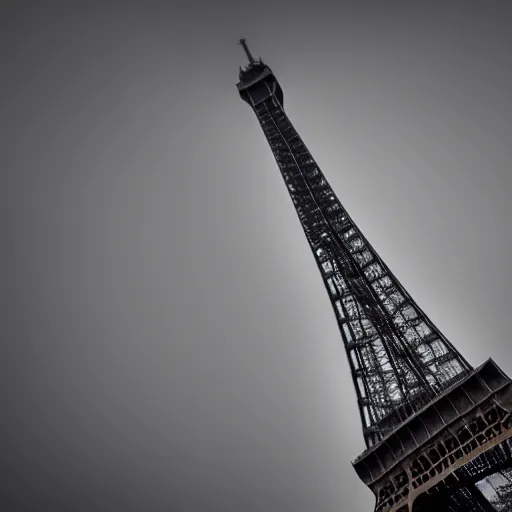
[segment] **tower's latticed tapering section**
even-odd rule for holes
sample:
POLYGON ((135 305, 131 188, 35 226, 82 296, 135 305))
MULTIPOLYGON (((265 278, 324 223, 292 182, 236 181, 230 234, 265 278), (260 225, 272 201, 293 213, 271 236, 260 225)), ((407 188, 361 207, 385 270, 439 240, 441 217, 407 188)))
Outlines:
POLYGON ((356 390, 365 437, 368 446, 376 443, 391 429, 427 402, 437 393, 465 374, 471 367, 444 337, 415 303, 365 238, 349 216, 283 110, 282 96, 273 93, 280 88, 269 68, 259 61, 241 72, 239 88, 243 98, 253 107, 278 164, 327 289, 346 348, 356 390))
POLYGON ((417 510, 425 510, 435 504, 441 510, 494 510, 475 485, 478 479, 496 470, 498 458, 502 469, 510 463, 510 447, 505 441, 510 435, 512 400, 508 377, 491 361, 474 370, 417 305, 366 239, 345 210, 284 111, 282 89, 270 68, 250 53, 245 39, 240 39, 249 62, 246 67, 240 69, 238 89, 241 96, 254 110, 274 155, 325 284, 342 336, 354 382, 367 450, 354 463, 357 472, 376 494, 378 511, 411 510, 413 501, 420 496, 417 510), (487 446, 482 450, 484 442, 475 440, 485 425, 487 446), (447 479, 455 476, 458 482, 457 487, 447 479), (466 430, 470 433, 465 446, 463 442, 466 430), (476 420, 478 413, 488 419, 476 420))

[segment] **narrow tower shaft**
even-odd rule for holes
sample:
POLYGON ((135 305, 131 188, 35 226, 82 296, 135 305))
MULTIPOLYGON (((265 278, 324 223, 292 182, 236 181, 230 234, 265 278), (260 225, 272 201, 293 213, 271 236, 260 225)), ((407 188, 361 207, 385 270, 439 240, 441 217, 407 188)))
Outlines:
POLYGON ((417 305, 375 251, 349 216, 284 111, 280 86, 269 68, 262 63, 249 65, 241 74, 238 86, 242 98, 252 106, 275 157, 323 279, 344 341, 355 387, 367 446, 377 443, 389 431, 429 401, 432 397, 464 375, 470 368, 468 364, 417 305))

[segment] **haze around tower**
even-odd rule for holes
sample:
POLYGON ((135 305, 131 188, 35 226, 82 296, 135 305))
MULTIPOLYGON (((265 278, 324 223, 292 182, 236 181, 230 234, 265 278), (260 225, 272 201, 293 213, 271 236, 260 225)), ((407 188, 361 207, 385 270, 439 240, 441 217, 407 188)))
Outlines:
POLYGON ((492 356, 509 375, 512 371, 510 344, 512 176, 511 170, 511 10, 505 2, 318 2, 306 4, 262 1, 255 4, 225 2, 165 4, 159 2, 97 3, 6 2, 2 14, 2 144, 3 322, 3 465, 2 506, 7 510, 139 511, 266 510, 371 511, 374 498, 358 479, 350 462, 364 447, 348 364, 329 302, 285 188, 256 120, 236 92, 238 66, 246 62, 237 40, 245 35, 252 51, 272 68, 284 89, 287 112, 351 216, 421 307, 474 366, 492 356))

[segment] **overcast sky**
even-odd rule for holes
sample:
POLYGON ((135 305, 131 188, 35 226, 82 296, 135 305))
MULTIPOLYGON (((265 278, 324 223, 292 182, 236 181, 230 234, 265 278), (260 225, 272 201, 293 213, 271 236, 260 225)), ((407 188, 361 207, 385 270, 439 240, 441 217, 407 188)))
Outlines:
POLYGON ((208 2, 70 2, 4 2, 0 11, 1 111, 2 354, 4 470, 0 494, 0 508, 12 512, 41 510, 85 512, 241 512, 361 512, 373 510, 373 497, 357 477, 350 463, 364 448, 358 411, 342 343, 327 294, 281 177, 253 112, 238 96, 235 85, 245 57, 236 40, 245 36, 254 55, 263 57, 283 86, 286 111, 354 220, 426 313, 474 366, 491 357, 511 374, 512 126, 511 89, 512 11, 504 1, 458 2, 298 1, 219 2, 208 2))

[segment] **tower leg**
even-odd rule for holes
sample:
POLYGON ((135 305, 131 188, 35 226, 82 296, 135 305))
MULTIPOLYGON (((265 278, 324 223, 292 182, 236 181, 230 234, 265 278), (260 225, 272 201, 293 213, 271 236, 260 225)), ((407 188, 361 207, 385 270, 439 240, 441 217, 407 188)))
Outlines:
POLYGON ((497 512, 497 509, 488 501, 480 490, 476 485, 472 485, 467 488, 474 502, 481 508, 478 510, 482 510, 482 512, 497 512))
POLYGON ((446 492, 435 496, 421 495, 414 503, 412 512, 498 512, 496 508, 488 501, 476 485, 472 484, 464 488, 446 492))

